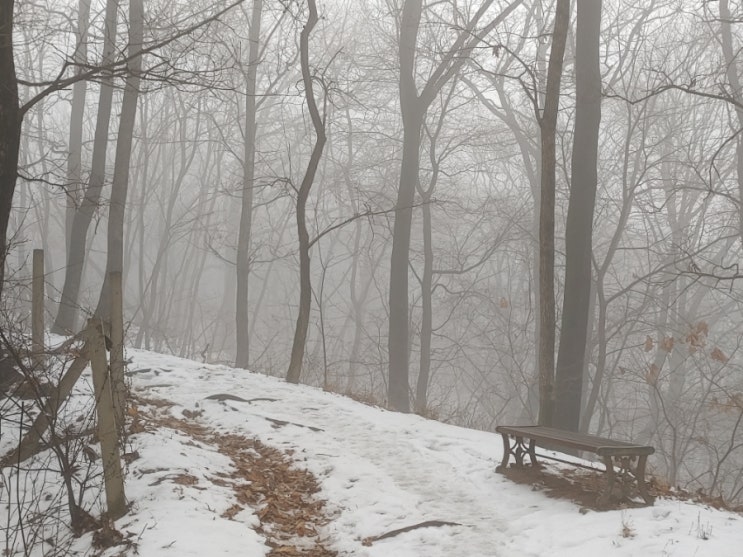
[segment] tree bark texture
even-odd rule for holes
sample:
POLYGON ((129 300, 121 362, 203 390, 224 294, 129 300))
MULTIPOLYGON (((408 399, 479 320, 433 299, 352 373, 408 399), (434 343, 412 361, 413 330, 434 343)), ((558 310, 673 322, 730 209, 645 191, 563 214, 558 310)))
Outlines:
POLYGON ((433 329, 433 306, 432 302, 433 292, 433 257, 432 220, 430 198, 431 188, 423 201, 423 230, 424 266, 422 275, 421 294, 422 313, 421 317, 420 350, 421 350, 419 372, 416 385, 415 412, 423 416, 427 410, 428 390, 431 368, 431 353, 433 329))
POLYGON ((393 232, 393 242, 390 269, 388 354, 388 404, 391 409, 403 412, 410 412, 409 359, 409 303, 408 280, 409 252, 412 221, 412 207, 419 178, 421 131, 428 109, 439 91, 459 70, 482 39, 521 4, 523 0, 514 0, 496 17, 477 32, 476 27, 494 2, 490 0, 483 2, 436 66, 419 95, 416 83, 416 44, 422 16, 423 0, 405 0, 402 11, 398 51, 400 67, 399 93, 403 125, 403 150, 393 232))
POLYGON ((409 331, 408 326, 409 302, 408 277, 409 251, 412 221, 412 209, 414 194, 419 178, 419 155, 421 138, 422 115, 414 111, 405 127, 403 142, 403 154, 393 230, 393 242, 390 271, 389 318, 389 370, 388 397, 390 408, 403 412, 410 412, 409 393, 409 331))
MULTIPOLYGON (((106 156, 113 92, 113 77, 110 72, 105 72, 101 80, 96 127, 94 139, 90 180, 80 207, 74 214, 65 277, 58 313, 51 331, 60 334, 66 334, 75 331, 79 294, 86 253, 88 229, 99 203, 105 179, 106 156)), ((104 30, 104 45, 102 65, 111 64, 115 57, 116 29, 118 18, 118 0, 107 0, 104 30)))
POLYGON ((124 233, 124 224, 129 185, 130 165, 139 91, 142 60, 140 54, 143 43, 143 19, 144 15, 143 0, 130 0, 129 62, 127 68, 128 72, 124 89, 116 149, 109 213, 107 236, 107 258, 106 271, 96 313, 100 317, 106 321, 110 319, 112 297, 111 296, 111 273, 123 273, 124 233))
POLYGON ((551 425, 554 396, 555 326, 554 259, 555 207, 555 178, 556 128, 564 54, 570 20, 570 0, 557 0, 551 51, 549 60, 544 108, 540 121, 541 147, 540 204, 539 211, 539 338, 540 342, 538 358, 540 375, 539 380, 540 391, 539 420, 540 425, 551 425))
MULTIPOLYGON (((743 94, 741 87, 736 55, 733 45, 733 40, 731 28, 731 15, 729 7, 729 0, 719 0, 721 40, 727 78, 731 93, 738 102, 743 101, 743 94)), ((739 225, 739 233, 743 242, 743 138, 738 134, 736 141, 736 165, 739 199, 738 207, 739 225)), ((735 110, 739 126, 743 128, 743 109, 736 105, 735 110)))
POLYGON ((119 445, 119 432, 117 428, 113 405, 110 378, 108 374, 108 365, 103 331, 100 323, 89 320, 86 336, 86 352, 90 360, 95 394, 97 421, 97 433, 101 448, 101 458, 104 476, 104 488, 106 499, 106 514, 112 520, 116 520, 126 514, 127 509, 119 445))
POLYGON ((249 322, 248 299, 250 266, 249 257, 253 210, 256 136, 256 87, 260 50, 260 35, 263 0, 253 0, 249 39, 249 47, 248 66, 246 74, 246 85, 243 176, 241 210, 238 236, 236 270, 237 274, 236 303, 236 367, 249 368, 249 322))
MULTIPOLYGON (((83 125, 87 87, 87 81, 82 79, 74 84, 72 90, 72 104, 71 108, 67 168, 66 200, 67 204, 65 216, 66 253, 69 253, 72 227, 75 213, 78 207, 79 193, 83 189, 82 176, 82 159, 83 125)), ((91 0, 80 0, 78 7, 77 42, 73 60, 80 65, 77 71, 78 76, 83 70, 83 65, 87 64, 88 52, 88 33, 91 5, 91 0)))
POLYGON ((2 291, 4 283, 6 257, 8 253, 8 228, 16 184, 22 120, 19 104, 17 79, 15 71, 13 44, 13 22, 14 0, 0 0, 0 299, 2 299, 2 291))
POLYGON ((407 0, 403 7, 399 41, 400 79, 399 92, 404 131, 403 138, 403 151, 393 230, 393 241, 390 271, 388 352, 389 357, 388 402, 391 409, 403 412, 410 412, 409 389, 408 270, 410 241, 412 221, 412 205, 419 178, 419 156, 422 125, 425 112, 418 107, 420 103, 415 82, 415 60, 416 42, 422 14, 422 0, 407 0))
POLYGON ((311 74, 309 62, 309 37, 318 20, 317 10, 315 0, 308 0, 308 19, 300 35, 300 56, 302 75, 308 109, 316 136, 315 142, 306 171, 299 189, 296 208, 296 217, 299 246, 300 272, 300 298, 290 363, 286 377, 287 382, 298 383, 300 379, 308 329, 311 305, 310 249, 311 245, 306 223, 306 204, 322 154, 326 140, 325 123, 319 111, 314 95, 313 78, 311 74))
POLYGON ((602 0, 577 0, 576 63, 576 118, 571 167, 571 185, 566 225, 566 270, 560 340, 555 380, 555 400, 553 424, 559 428, 577 431, 579 424, 589 316, 591 280, 592 228, 597 185, 598 137, 601 115, 601 77, 599 63, 599 42, 602 0))

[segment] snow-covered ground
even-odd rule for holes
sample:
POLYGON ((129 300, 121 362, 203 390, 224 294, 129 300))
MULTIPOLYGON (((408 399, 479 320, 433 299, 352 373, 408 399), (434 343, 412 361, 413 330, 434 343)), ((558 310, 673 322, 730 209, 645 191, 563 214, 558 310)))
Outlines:
MULTIPOLYGON (((130 351, 133 388, 138 397, 171 401, 175 405, 156 409, 161 414, 223 433, 255 437, 268 446, 288 451, 297 466, 315 474, 321 489, 315 496, 326 501, 325 511, 331 519, 319 531, 325 545, 342 555, 363 557, 592 556, 735 556, 743 554, 743 517, 681 500, 659 499, 654 506, 603 512, 588 511, 569 501, 550 498, 526 485, 517 484, 494 472, 501 456, 501 439, 495 434, 469 430, 366 406, 346 398, 309 387, 289 385, 281 380, 219 366, 210 366, 153 353, 130 351), (378 535, 426 521, 444 521, 458 524, 419 528, 374 541, 378 535), (206 399, 220 393, 250 401, 206 399)), ((126 489, 133 510, 115 525, 135 543, 138 556, 260 556, 268 554, 264 532, 258 527, 260 509, 245 509, 226 519, 222 514, 235 504, 235 491, 228 485, 214 485, 213 478, 228 475, 234 463, 213 445, 173 428, 151 426, 130 439, 140 457, 129 464, 126 489)), ((104 555, 120 555, 123 547, 112 547, 104 555)), ((82 553, 89 535, 76 544, 82 553)), ((122 554, 135 554, 134 546, 122 554)))

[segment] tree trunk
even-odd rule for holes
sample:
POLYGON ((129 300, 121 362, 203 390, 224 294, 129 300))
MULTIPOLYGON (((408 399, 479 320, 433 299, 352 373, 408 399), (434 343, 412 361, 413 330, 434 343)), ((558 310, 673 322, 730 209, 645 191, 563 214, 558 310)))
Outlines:
POLYGON ((460 70, 472 51, 481 41, 490 32, 521 4, 523 0, 514 0, 486 25, 478 31, 476 27, 494 2, 490 0, 482 2, 467 24, 459 33, 449 49, 444 52, 441 62, 435 66, 419 95, 416 83, 416 44, 422 16, 423 0, 406 0, 403 6, 399 35, 399 48, 400 80, 399 85, 400 105, 403 123, 403 151, 397 200, 396 204, 390 272, 388 353, 389 357, 388 402, 391 409, 403 412, 410 412, 409 379, 409 309, 408 274, 413 202, 419 179, 419 161, 422 127, 428 109, 442 87, 460 70))
POLYGON ((130 164, 142 64, 141 52, 143 41, 143 0, 130 0, 129 55, 131 59, 128 64, 128 73, 124 90, 116 150, 109 214, 107 244, 107 261, 104 281, 99 299, 96 315, 107 321, 110 317, 111 307, 111 294, 110 273, 123 273, 123 241, 125 213, 128 193, 130 164))
MULTIPOLYGON (((743 96, 738 69, 737 51, 734 50, 731 28, 731 17, 728 0, 719 0, 719 6, 720 14, 722 47, 725 64, 727 78, 730 88, 731 95, 738 101, 743 101, 743 96)), ((743 139, 738 132, 736 140, 736 166, 739 197, 738 209, 739 217, 739 234, 743 242, 743 139)), ((743 128, 743 110, 736 104, 735 109, 739 126, 743 128)))
POLYGON ((576 118, 571 167, 571 186, 566 225, 566 270, 560 340, 555 381, 554 425, 563 429, 578 431, 579 426, 591 285, 592 226, 597 185, 598 137, 601 115, 601 77, 599 63, 599 41, 601 18, 601 0, 577 0, 576 63, 576 118))
POLYGON ((424 267, 422 276, 421 293, 422 312, 420 338, 420 364, 416 387, 415 410, 417 414, 423 415, 427 408, 427 395, 430 376, 431 358, 431 346, 433 327, 433 309, 432 304, 433 270, 432 223, 430 200, 431 187, 428 193, 429 195, 423 199, 423 229, 424 267))
POLYGON ((564 54, 570 20, 570 0, 557 0, 552 45, 548 66, 548 71, 544 109, 540 120, 541 142, 541 162, 539 228, 539 338, 540 342, 538 356, 540 376, 539 380, 540 392, 539 419, 540 425, 551 425, 554 400, 555 322, 554 265, 555 195, 555 174, 556 128, 564 54))
MULTIPOLYGON (((78 207, 79 193, 83 189, 82 180, 82 157, 83 125, 87 87, 87 80, 81 80, 73 84, 67 165, 66 204, 65 222, 66 254, 70 251, 71 232, 75 213, 78 207)), ((83 66, 87 64, 88 52, 88 33, 91 0, 80 0, 78 6, 77 41, 74 57, 75 62, 80 65, 76 73, 80 74, 83 70, 83 66)))
POLYGON ((260 35, 263 0, 253 0, 253 4, 249 37, 249 54, 246 84, 244 147, 242 196, 241 211, 238 237, 236 266, 237 278, 236 301, 236 367, 249 368, 249 326, 248 293, 250 265, 249 258, 254 192, 255 151, 256 131, 256 86, 260 49, 260 35))
POLYGON ((388 400, 391 409, 402 412, 410 412, 409 391, 409 325, 408 321, 409 303, 408 278, 409 255, 412 221, 412 208, 415 190, 419 179, 419 154, 421 141, 422 115, 415 110, 411 109, 412 114, 403 117, 404 123, 403 153, 393 232, 393 241, 390 270, 389 319, 389 367, 388 400))
POLYGON ((314 94, 313 80, 309 63, 309 37, 318 20, 316 4, 314 0, 308 0, 308 19, 300 35, 300 53, 302 76, 308 108, 316 135, 316 139, 306 171, 298 192, 296 215, 299 245, 300 273, 300 298, 290 363, 286 376, 287 382, 298 383, 300 379, 308 329, 312 295, 310 271, 310 257, 309 252, 311 245, 306 225, 306 204, 322 154, 326 140, 325 123, 318 109, 314 94))
POLYGON ((14 0, 0 0, 0 78, 1 82, 0 89, 0 301, 4 284, 5 264, 9 246, 7 236, 13 197, 16 185, 18 160, 20 145, 22 118, 19 105, 17 77, 15 72, 13 42, 13 22, 14 0))
MULTIPOLYGON (((101 80, 90 180, 79 210, 74 215, 64 283, 58 313, 51 331, 60 334, 66 334, 75 331, 79 294, 86 254, 87 234, 89 227, 99 203, 105 178, 106 156, 113 92, 113 77, 111 72, 105 72, 101 80)), ((116 30, 118 18, 118 0, 107 0, 106 8, 102 65, 113 63, 116 52, 116 30)))
POLYGON ((389 361, 388 402, 391 409, 403 412, 410 412, 409 389, 409 338, 408 321, 409 303, 408 280, 409 251, 412 221, 412 206, 419 179, 419 156, 422 126, 425 110, 421 110, 415 82, 415 62, 416 42, 422 14, 422 0, 407 0, 403 8, 399 41, 400 79, 399 92, 404 131, 403 140, 403 151, 397 200, 395 208, 395 214, 390 272, 389 313, 389 335, 388 339, 389 361))

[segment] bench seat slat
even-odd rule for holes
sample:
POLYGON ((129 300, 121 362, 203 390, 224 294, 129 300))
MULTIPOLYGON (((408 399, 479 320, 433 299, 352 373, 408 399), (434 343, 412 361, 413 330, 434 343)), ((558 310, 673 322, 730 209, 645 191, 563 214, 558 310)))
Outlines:
POLYGON ((532 439, 538 442, 547 443, 553 442, 575 449, 589 451, 601 456, 620 456, 649 455, 654 453, 654 447, 634 444, 610 439, 588 434, 573 432, 542 426, 498 426, 495 430, 499 433, 532 439))

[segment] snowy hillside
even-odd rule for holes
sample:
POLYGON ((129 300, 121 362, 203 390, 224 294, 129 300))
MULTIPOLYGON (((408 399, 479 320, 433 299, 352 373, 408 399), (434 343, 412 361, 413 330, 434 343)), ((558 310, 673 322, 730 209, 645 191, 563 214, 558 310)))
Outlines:
MULTIPOLYGON (((660 498, 653 507, 596 512, 565 499, 549 498, 542 490, 514 482, 493 471, 500 460, 501 442, 498 435, 465 429, 369 407, 340 396, 227 367, 209 366, 152 353, 132 351, 133 363, 129 366, 136 402, 132 412, 133 431, 126 492, 133 505, 130 513, 115 524, 127 543, 104 550, 102 555, 191 556, 333 555, 366 557, 537 556, 735 556, 743 545, 743 521, 740 516, 688 502, 660 498), (431 521, 429 526, 410 528, 431 521)), ((90 534, 75 543, 81 554, 90 554, 90 534)))

